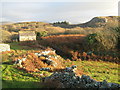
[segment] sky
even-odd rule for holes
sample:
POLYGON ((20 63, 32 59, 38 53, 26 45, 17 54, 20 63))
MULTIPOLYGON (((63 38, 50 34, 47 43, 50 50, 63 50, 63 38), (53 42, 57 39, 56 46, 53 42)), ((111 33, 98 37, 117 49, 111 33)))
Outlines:
POLYGON ((29 0, 1 0, 0 5, 1 9, 0 10, 1 14, 0 21, 17 22, 35 21, 46 22, 50 23, 52 22, 63 21, 67 21, 73 24, 82 23, 86 22, 90 20, 94 17, 101 16, 117 16, 118 14, 118 1, 116 0, 65 0, 29 0))

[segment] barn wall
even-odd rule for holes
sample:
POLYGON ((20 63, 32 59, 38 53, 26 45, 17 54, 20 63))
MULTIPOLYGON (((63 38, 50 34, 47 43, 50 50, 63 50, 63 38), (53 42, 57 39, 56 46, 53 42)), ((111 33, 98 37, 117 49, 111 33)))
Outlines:
POLYGON ((36 40, 36 36, 19 36, 19 41, 31 41, 36 40))

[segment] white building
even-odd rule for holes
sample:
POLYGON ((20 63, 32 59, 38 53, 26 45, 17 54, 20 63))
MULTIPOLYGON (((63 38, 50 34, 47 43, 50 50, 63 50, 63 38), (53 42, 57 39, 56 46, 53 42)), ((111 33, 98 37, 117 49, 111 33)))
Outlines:
POLYGON ((35 31, 29 30, 22 30, 24 31, 19 31, 19 41, 32 41, 36 40, 36 36, 35 31))

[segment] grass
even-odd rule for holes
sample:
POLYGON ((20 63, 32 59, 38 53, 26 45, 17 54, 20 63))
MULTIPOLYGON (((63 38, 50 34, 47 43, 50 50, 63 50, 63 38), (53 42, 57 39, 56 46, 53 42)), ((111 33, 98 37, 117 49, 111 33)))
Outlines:
POLYGON ((21 45, 20 46, 21 42, 14 42, 10 43, 6 43, 10 45, 11 50, 34 50, 28 46, 21 45))
POLYGON ((120 85, 120 80, 118 76, 119 76, 118 73, 118 72, 120 69, 118 66, 120 65, 117 64, 108 62, 100 61, 73 61, 71 62, 67 63, 69 62, 64 63, 68 66, 71 66, 73 64, 77 65, 79 70, 79 71, 83 71, 83 74, 88 75, 92 78, 98 81, 100 81, 107 80, 108 82, 119 83, 120 85))
POLYGON ((41 88, 42 86, 41 84, 40 86, 40 81, 41 81, 39 77, 34 77, 35 74, 40 74, 44 73, 48 74, 48 72, 33 73, 28 73, 22 70, 17 70, 19 69, 14 68, 14 65, 7 65, 3 64, 2 67, 2 87, 5 88, 41 88))
POLYGON ((21 49, 21 45, 20 47, 19 44, 15 42, 16 43, 11 43, 11 47, 12 45, 11 49, 12 53, 5 52, 7 53, 2 54, 2 63, 4 64, 0 65, 0 67, 3 67, 0 69, 2 72, 2 88, 40 88, 44 87, 40 84, 41 79, 40 78, 42 77, 49 76, 51 73, 45 71, 41 71, 37 73, 27 73, 26 71, 17 69, 16 66, 17 65, 13 65, 12 60, 13 59, 17 56, 23 55, 29 52, 31 52, 34 50, 18 50, 21 49), (44 76, 39 76, 40 74, 44 76))
MULTIPOLYGON (((14 65, 10 64, 3 64, 1 65, 2 67, 2 82, 3 88, 40 88, 44 87, 40 84, 41 80, 40 79, 41 77, 37 77, 37 76, 35 77, 34 75, 44 74, 44 76, 41 76, 43 77, 51 75, 51 73, 44 71, 43 71, 36 73, 28 73, 23 70, 20 70, 16 69, 14 65)), ((80 73, 82 70, 82 74, 88 75, 92 78, 98 81, 100 81, 107 80, 108 82, 119 83, 120 85, 120 79, 118 77, 118 64, 108 62, 98 61, 69 61, 71 62, 66 62, 64 63, 66 66, 77 65, 77 67, 80 73)))
POLYGON ((37 82, 27 81, 2 81, 3 88, 41 88, 41 87, 37 82))
MULTIPOLYGON (((15 67, 12 63, 6 63, 8 64, 3 64, 1 65, 2 69, 1 72, 2 70, 2 87, 5 88, 41 88, 45 87, 41 84, 40 85, 41 79, 41 77, 45 77, 50 75, 52 74, 46 71, 41 71, 37 73, 28 73, 23 70, 19 70, 16 68, 15 67), (37 76, 41 74, 44 76, 37 76)), ((118 71, 120 70, 119 65, 119 64, 109 62, 99 61, 68 61, 70 62, 65 61, 65 63, 62 63, 66 66, 77 65, 78 71, 82 73, 81 74, 89 75, 92 78, 98 81, 103 81, 105 79, 109 82, 116 83, 120 84, 120 80, 118 76, 118 71)), ((15 50, 17 52, 13 53, 7 53, 3 54, 3 62, 11 62, 11 59, 15 57, 13 56, 18 56, 23 54, 27 52, 27 50, 20 50, 18 49, 22 49, 22 47, 18 45, 20 44, 16 42, 14 43, 9 44, 11 45, 11 49, 15 50)), ((28 50, 30 52, 32 52, 32 50, 28 50)))
POLYGON ((14 50, 19 50, 23 49, 23 46, 21 46, 20 47, 19 42, 14 42, 12 43, 8 43, 10 44, 10 48, 14 50))

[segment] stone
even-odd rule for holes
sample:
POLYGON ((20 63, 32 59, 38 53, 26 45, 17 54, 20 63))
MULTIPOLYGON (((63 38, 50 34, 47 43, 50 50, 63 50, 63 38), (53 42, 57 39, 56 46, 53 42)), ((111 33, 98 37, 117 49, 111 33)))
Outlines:
POLYGON ((14 64, 20 64, 21 65, 22 60, 21 59, 17 59, 14 64))
POLYGON ((33 53, 37 56, 40 57, 42 55, 39 53, 33 53))
POLYGON ((50 51, 42 51, 41 54, 46 55, 50 53, 50 51))
POLYGON ((20 59, 23 61, 24 61, 27 59, 25 58, 20 59))
POLYGON ((49 58, 49 55, 44 55, 42 53, 41 57, 42 56, 46 58, 49 58))
POLYGON ((14 64, 19 66, 22 67, 22 61, 23 63, 26 59, 27 58, 23 58, 21 59, 17 59, 17 62, 16 60, 14 64))
POLYGON ((72 67, 68 67, 64 69, 69 71, 65 72, 54 72, 51 76, 47 77, 44 77, 43 83, 44 82, 46 82, 52 80, 53 81, 57 81, 61 83, 62 83, 63 86, 59 87, 60 88, 64 87, 65 88, 90 88, 93 89, 91 88, 95 89, 94 88, 98 89, 105 88, 105 89, 110 88, 119 88, 120 86, 120 84, 112 83, 108 83, 105 79, 103 82, 99 82, 94 80, 89 77, 91 76, 83 75, 80 77, 81 76, 76 76, 75 72, 72 72, 74 71, 70 68, 72 67))
POLYGON ((78 66, 74 65, 70 67, 67 67, 63 70, 66 72, 74 72, 77 67, 78 66))
POLYGON ((44 60, 42 61, 47 64, 55 67, 56 65, 57 67, 57 63, 51 59, 47 58, 44 60))
POLYGON ((77 68, 77 67, 78 66, 74 65, 71 67, 72 69, 77 68))
POLYGON ((52 69, 48 68, 40 68, 40 71, 50 71, 52 69))

